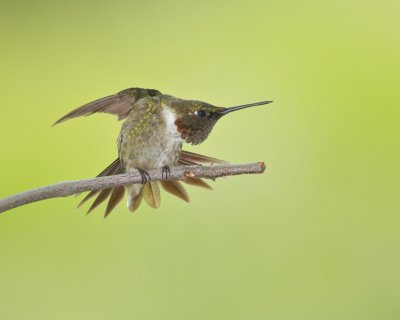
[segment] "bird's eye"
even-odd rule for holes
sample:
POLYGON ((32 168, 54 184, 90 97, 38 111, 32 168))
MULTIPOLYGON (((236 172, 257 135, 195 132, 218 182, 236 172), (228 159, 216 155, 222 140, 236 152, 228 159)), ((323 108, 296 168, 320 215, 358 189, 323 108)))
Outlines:
POLYGON ((196 115, 200 117, 204 117, 208 114, 207 111, 206 111, 202 109, 197 111, 196 110, 195 115, 196 115))

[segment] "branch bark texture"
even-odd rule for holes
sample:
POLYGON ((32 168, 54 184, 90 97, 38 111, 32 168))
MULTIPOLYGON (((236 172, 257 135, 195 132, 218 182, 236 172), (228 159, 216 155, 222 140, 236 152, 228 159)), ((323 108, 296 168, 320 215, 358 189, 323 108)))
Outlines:
MULTIPOLYGON (((94 178, 90 179, 73 181, 68 181, 31 190, 8 197, 0 200, 0 213, 21 206, 31 203, 52 198, 65 197, 87 191, 106 189, 115 187, 141 183, 142 179, 138 171, 124 174, 94 178)), ((161 169, 152 170, 148 171, 152 181, 169 180, 181 180, 188 176, 200 178, 215 179, 219 177, 246 174, 260 174, 264 172, 266 165, 262 162, 257 163, 241 164, 229 164, 209 166, 179 166, 170 168, 170 174, 168 178, 163 178, 161 169)))

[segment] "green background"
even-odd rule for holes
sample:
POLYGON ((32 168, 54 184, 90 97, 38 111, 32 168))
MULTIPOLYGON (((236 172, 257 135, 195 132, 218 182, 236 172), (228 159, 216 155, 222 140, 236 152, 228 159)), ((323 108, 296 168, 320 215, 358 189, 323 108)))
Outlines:
POLYGON ((116 140, 120 126, 113 116, 101 115, 77 119, 53 128, 51 124, 59 117, 82 104, 132 86, 151 87, 182 98, 203 100, 220 106, 228 106, 268 99, 275 100, 273 104, 231 114, 219 122, 204 145, 185 149, 235 162, 266 161, 268 171, 263 175, 232 177, 215 181, 214 192, 188 187, 192 200, 190 205, 163 193, 161 208, 155 211, 144 204, 134 216, 121 204, 107 220, 102 218, 104 206, 87 217, 84 208, 77 210, 75 197, 50 200, 15 209, 0 216, 0 319, 400 319, 399 105, 400 45, 399 1, 249 1, 240 2, 224 1, 161 1, 147 2, 121 1, 2 1, 0 5, 0 86, 1 90, 0 119, 0 197, 60 181, 93 177, 116 158, 116 140))

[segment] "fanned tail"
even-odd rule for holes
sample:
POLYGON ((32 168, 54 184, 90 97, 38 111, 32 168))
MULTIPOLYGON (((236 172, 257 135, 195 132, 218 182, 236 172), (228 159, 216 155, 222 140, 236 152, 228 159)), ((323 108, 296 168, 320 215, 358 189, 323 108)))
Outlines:
POLYGON ((144 199, 150 207, 154 208, 158 208, 160 205, 160 192, 159 183, 157 182, 147 182, 143 187, 143 197, 144 199))
MULTIPOLYGON (((117 188, 112 188, 101 190, 92 191, 88 193, 85 197, 78 205, 78 208, 87 201, 93 197, 97 195, 97 197, 88 210, 87 213, 88 214, 102 203, 109 198, 106 210, 104 216, 107 217, 110 213, 118 204, 122 199, 124 195, 125 191, 125 187, 115 187, 117 188)), ((124 168, 123 168, 119 159, 117 159, 112 163, 104 170, 96 177, 115 175, 124 173, 124 168)))
POLYGON ((187 192, 180 182, 175 180, 161 180, 160 183, 164 190, 170 193, 183 200, 184 201, 189 202, 190 200, 189 196, 187 192))
POLYGON ((135 184, 128 187, 128 197, 127 206, 130 211, 132 213, 136 211, 140 205, 142 201, 143 197, 143 185, 135 184))
MULTIPOLYGON (((88 214, 109 198, 104 216, 107 217, 116 206, 120 203, 123 198, 125 193, 126 188, 128 192, 127 208, 132 212, 136 211, 144 199, 150 207, 157 208, 160 206, 160 184, 164 190, 186 202, 190 201, 189 195, 180 181, 174 180, 163 180, 159 182, 149 182, 145 184, 135 184, 125 187, 124 186, 89 192, 85 197, 78 205, 79 207, 90 199, 96 196, 94 201, 88 210, 88 214)), ((225 161, 185 151, 182 151, 181 156, 177 165, 198 165, 205 164, 226 163, 225 161)), ((121 163, 120 159, 117 159, 100 173, 97 177, 114 175, 124 173, 125 171, 121 163)), ((187 184, 212 190, 212 187, 202 179, 193 177, 187 177, 181 181, 187 184)))
MULTIPOLYGON (((167 192, 177 197, 186 202, 190 202, 190 197, 180 181, 174 180, 163 180, 159 182, 149 182, 144 185, 133 185, 127 188, 129 196, 128 201, 128 207, 131 212, 134 212, 139 206, 143 198, 147 203, 148 205, 154 208, 158 208, 160 204, 160 191, 159 184, 167 192)), ((227 163, 225 161, 210 157, 186 151, 182 151, 178 164, 181 165, 191 165, 212 164, 227 163)), ((213 188, 201 178, 187 177, 183 181, 184 183, 210 190, 213 188)))

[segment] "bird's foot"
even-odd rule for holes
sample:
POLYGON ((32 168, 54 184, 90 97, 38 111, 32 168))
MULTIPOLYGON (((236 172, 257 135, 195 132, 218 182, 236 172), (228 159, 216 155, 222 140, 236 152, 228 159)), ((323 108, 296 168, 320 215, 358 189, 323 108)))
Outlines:
POLYGON ((151 181, 151 178, 148 172, 140 168, 137 168, 137 169, 139 172, 141 176, 142 180, 142 182, 140 183, 144 184, 151 181))
POLYGON ((169 178, 171 174, 170 173, 170 166, 166 165, 162 168, 162 177, 163 179, 165 175, 165 179, 168 179, 169 178))

